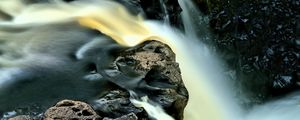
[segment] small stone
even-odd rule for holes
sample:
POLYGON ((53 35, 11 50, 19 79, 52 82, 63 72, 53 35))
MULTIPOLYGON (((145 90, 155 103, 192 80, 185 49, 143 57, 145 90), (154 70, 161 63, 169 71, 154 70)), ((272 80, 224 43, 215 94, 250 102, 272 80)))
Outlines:
POLYGON ((33 118, 27 115, 21 115, 19 116, 18 116, 8 119, 9 120, 35 120, 33 118))
POLYGON ((77 120, 84 120, 89 119, 94 120, 102 118, 93 110, 91 106, 90 106, 86 103, 78 101, 66 100, 65 100, 58 102, 56 105, 50 108, 45 112, 44 116, 44 120, 55 120, 59 119, 64 120, 72 120, 70 119, 77 120))

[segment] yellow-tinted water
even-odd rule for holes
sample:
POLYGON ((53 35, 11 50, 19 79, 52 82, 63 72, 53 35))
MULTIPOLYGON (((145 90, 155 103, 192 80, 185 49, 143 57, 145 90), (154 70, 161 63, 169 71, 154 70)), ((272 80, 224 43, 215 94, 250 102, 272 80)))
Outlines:
MULTIPOLYGON (((5 24, 46 24, 54 22, 66 22, 70 20, 77 20, 80 25, 91 29, 95 29, 113 38, 118 43, 124 46, 134 46, 148 40, 157 40, 169 45, 176 54, 176 59, 181 69, 183 79, 190 96, 189 99, 188 104, 185 110, 185 120, 231 120, 225 108, 224 103, 221 103, 220 97, 214 87, 210 84, 208 75, 203 72, 206 68, 199 68, 202 66, 196 65, 202 60, 205 62, 201 57, 205 57, 205 55, 198 55, 194 53, 205 54, 205 48, 195 49, 204 46, 199 44, 201 43, 190 42, 189 37, 172 27, 157 21, 149 21, 138 15, 135 16, 130 14, 123 6, 115 2, 108 0, 102 0, 97 2, 91 1, 81 1, 68 4, 60 2, 49 4, 37 4, 28 6, 23 9, 21 8, 16 9, 21 12, 17 12, 13 13, 14 18, 12 22, 8 22, 5 24), (201 51, 194 51, 199 50, 201 51)), ((147 107, 146 104, 139 104, 148 109, 155 109, 151 111, 160 111, 153 107, 147 107)), ((152 116, 156 118, 162 118, 159 116, 152 116)))

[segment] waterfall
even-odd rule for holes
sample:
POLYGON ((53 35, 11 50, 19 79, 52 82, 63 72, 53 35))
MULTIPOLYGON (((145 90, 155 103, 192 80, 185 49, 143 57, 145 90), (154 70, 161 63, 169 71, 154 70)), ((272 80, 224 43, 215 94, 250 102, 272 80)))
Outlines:
MULTIPOLYGON (((97 1, 91 0, 83 0, 70 3, 66 3, 57 1, 51 4, 36 4, 29 6, 20 5, 22 7, 9 11, 13 18, 11 22, 0 22, 0 24, 11 25, 24 25, 49 24, 59 22, 66 22, 70 20, 76 20, 80 25, 88 28, 97 30, 106 35, 111 37, 115 41, 121 45, 130 47, 135 46, 145 41, 152 40, 156 40, 169 45, 176 55, 176 60, 179 64, 184 82, 190 96, 185 112, 184 120, 242 120, 240 119, 253 120, 259 119, 266 120, 285 120, 287 117, 290 120, 298 119, 297 114, 300 110, 296 106, 300 97, 292 97, 289 101, 285 99, 272 102, 268 104, 256 107, 246 115, 242 115, 243 111, 237 104, 232 94, 230 83, 223 74, 223 68, 221 66, 222 61, 218 59, 217 54, 212 50, 210 46, 204 43, 210 40, 210 33, 207 27, 207 18, 201 14, 190 0, 179 0, 180 5, 183 9, 182 18, 184 25, 184 33, 173 27, 167 22, 162 22, 149 20, 145 20, 142 16, 136 16, 129 13, 125 7, 116 2, 109 0, 101 0, 97 1), (280 112, 291 111, 284 116, 278 116, 280 112), (262 117, 266 115, 259 112, 270 112, 270 117, 262 117), (288 108, 280 110, 283 106, 288 108), (278 111, 271 111, 278 108, 278 111), (275 113, 278 117, 274 118, 275 113)), ((172 119, 158 106, 151 104, 147 101, 147 97, 143 97, 141 101, 134 99, 130 100, 137 106, 144 107, 151 117, 158 119, 172 119)), ((161 6, 166 15, 168 15, 166 6, 161 6)), ((169 21, 169 17, 165 15, 165 21, 169 21)), ((10 78, 10 76, 5 76, 2 78, 10 78)), ((6 7, 1 7, 0 3, 0 8, 9 9, 6 7)))
MULTIPOLYGON (((208 85, 213 87, 213 89, 220 87, 215 85, 219 83, 226 87, 222 89, 227 92, 223 93, 218 92, 212 93, 219 97, 214 98, 220 100, 222 100, 214 104, 221 104, 220 108, 214 108, 217 109, 222 109, 218 115, 227 115, 227 117, 221 117, 217 120, 298 120, 300 111, 299 103, 300 99, 300 92, 296 92, 276 100, 272 100, 260 105, 255 105, 253 108, 246 110, 243 109, 237 105, 234 97, 233 96, 233 91, 229 89, 231 81, 225 81, 226 77, 221 75, 221 77, 215 79, 220 79, 212 82, 208 85), (226 82, 230 82, 227 85, 226 82), (227 101, 223 100, 227 98, 227 101)), ((182 14, 182 19, 184 24, 185 34, 187 38, 190 38, 189 42, 195 41, 193 42, 199 41, 194 44, 193 48, 197 48, 197 47, 201 46, 201 49, 207 48, 208 56, 202 56, 199 60, 203 60, 204 57, 210 60, 207 60, 202 64, 198 62, 199 67, 202 68, 211 60, 216 62, 211 62, 216 65, 220 65, 218 59, 211 49, 209 51, 209 45, 204 45, 204 43, 210 43, 206 41, 210 39, 210 33, 208 29, 208 23, 207 19, 197 8, 194 3, 190 0, 178 0, 181 7, 183 9, 182 14)), ((204 117, 201 115, 199 115, 199 111, 197 116, 191 119, 198 119, 204 117)), ((220 66, 213 66, 218 69, 211 70, 213 72, 217 72, 220 66)), ((215 75, 207 73, 207 78, 210 78, 215 75)), ((189 119, 190 116, 195 116, 193 115, 198 113, 196 112, 192 115, 185 115, 189 119)), ((234 90, 238 90, 237 88, 233 88, 234 90)), ((211 79, 205 79, 211 81, 211 79)), ((198 110, 194 109, 190 109, 193 110, 198 110)))
MULTIPOLYGON (((88 28, 95 29, 112 38, 118 43, 124 46, 134 46, 148 40, 157 40, 169 45, 176 55, 176 59, 182 72, 182 77, 190 95, 189 101, 185 113, 185 119, 220 120, 234 120, 228 112, 226 104, 230 101, 224 91, 224 82, 218 81, 221 77, 219 70, 218 62, 208 47, 197 40, 196 33, 192 32, 198 28, 192 28, 193 24, 187 20, 185 20, 185 26, 186 30, 185 34, 166 23, 157 21, 146 20, 140 16, 131 15, 126 8, 118 3, 108 0, 95 1, 89 0, 88 2, 84 1, 79 1, 68 3, 57 1, 51 4, 36 4, 22 8, 19 12, 14 13, 14 17, 11 22, 7 22, 6 25, 50 24, 57 22, 65 22, 69 20, 78 20, 79 24, 88 28)), ((149 107, 146 101, 135 102, 145 108, 147 112, 152 111, 161 111, 156 107, 149 107)), ((192 18, 186 13, 185 9, 183 15, 187 18, 192 18)), ((163 118, 159 116, 151 116, 154 118, 163 118)))
POLYGON ((208 17, 202 14, 198 9, 194 3, 190 0, 178 0, 178 2, 179 4, 182 9, 181 17, 184 24, 185 34, 190 37, 198 40, 201 39, 201 41, 205 42, 209 40, 211 40, 210 35, 211 35, 209 30, 208 29, 208 17))
MULTIPOLYGON (((224 79, 221 73, 218 61, 213 52, 204 44, 199 41, 194 30, 198 28, 192 28, 193 24, 189 20, 191 17, 185 9, 189 7, 183 7, 184 23, 186 30, 186 34, 162 22, 140 19, 134 16, 130 16, 126 12, 125 8, 119 9, 126 13, 124 14, 115 13, 105 17, 98 15, 92 16, 95 18, 84 17, 78 21, 84 26, 96 29, 109 36, 110 36, 119 43, 126 46, 134 46, 147 40, 157 40, 169 45, 176 54, 176 59, 182 71, 182 76, 185 84, 189 92, 190 96, 185 116, 186 119, 222 120, 233 120, 237 118, 233 115, 232 111, 234 111, 235 116, 238 116, 240 110, 230 96, 226 89, 227 83, 224 79), (125 19, 131 22, 124 23, 124 21, 109 22, 114 16, 120 20, 125 19), (140 29, 128 29, 124 30, 122 26, 126 26, 128 25, 137 27, 140 29), (125 33, 131 33, 129 34, 123 34, 125 33)), ((181 1, 181 3, 186 4, 186 3, 181 1)), ((205 27, 203 30, 207 31, 205 27)))
MULTIPOLYGON (((213 95, 212 100, 216 106, 210 113, 213 113, 217 116, 220 117, 215 119, 219 120, 235 120, 240 119, 242 112, 241 108, 236 104, 236 101, 233 96, 232 91, 229 87, 232 87, 232 83, 223 73, 223 68, 221 66, 222 61, 218 58, 216 53, 214 51, 212 46, 208 45, 212 40, 210 31, 208 29, 208 17, 203 15, 198 9, 194 3, 190 0, 178 0, 179 4, 182 9, 182 13, 181 14, 185 32, 187 44, 191 46, 194 58, 189 58, 198 61, 194 64, 197 66, 197 72, 202 73, 206 76, 202 80, 199 84, 207 83, 206 87, 210 88, 205 91, 213 95)), ((186 118, 190 116, 194 119, 198 119, 205 116, 196 112, 191 115, 186 115, 186 118)), ((202 108, 196 108, 191 110, 197 111, 202 108)), ((208 115, 209 113, 202 113, 208 115)), ((208 119, 213 119, 212 117, 208 119)))
POLYGON ((285 97, 278 100, 274 100, 266 103, 262 105, 258 105, 251 109, 249 113, 245 116, 244 120, 298 120, 300 116, 299 114, 300 112, 299 101, 300 103, 300 92, 296 92, 292 94, 285 96, 285 97))
POLYGON ((166 5, 164 4, 164 0, 159 0, 160 4, 160 8, 161 8, 164 15, 163 19, 166 24, 170 24, 170 20, 169 13, 168 13, 166 5))

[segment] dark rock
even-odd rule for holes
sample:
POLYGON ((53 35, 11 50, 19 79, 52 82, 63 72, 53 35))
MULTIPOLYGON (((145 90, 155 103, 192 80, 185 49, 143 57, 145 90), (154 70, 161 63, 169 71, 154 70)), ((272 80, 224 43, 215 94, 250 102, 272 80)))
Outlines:
MULTIPOLYGON (((135 47, 130 48, 121 53, 116 59, 114 63, 109 71, 114 71, 117 73, 110 73, 113 79, 117 79, 112 81, 114 83, 124 89, 128 89, 128 86, 135 86, 129 89, 139 94, 134 97, 141 97, 145 95, 149 97, 150 101, 162 106, 165 111, 176 119, 183 119, 183 111, 187 103, 188 97, 188 93, 182 81, 178 63, 175 62, 175 55, 168 46, 159 42, 152 41, 143 43, 135 47), (141 74, 144 76, 137 79, 136 78, 132 79, 127 79, 123 80, 119 78, 128 78, 128 76, 132 75, 141 74)), ((120 117, 129 113, 133 113, 140 119, 147 119, 148 117, 144 110, 133 106, 129 99, 130 96, 128 92, 129 91, 115 90, 111 91, 99 99, 94 106, 94 107, 101 116, 113 118, 120 117)))
MULTIPOLYGON (((134 106, 129 99, 132 98, 139 99, 144 96, 148 96, 150 103, 161 106, 166 112, 177 120, 183 120, 183 112, 188 100, 188 93, 182 80, 179 67, 175 60, 175 55, 167 45, 154 41, 149 41, 134 47, 126 49, 120 52, 110 66, 112 68, 105 68, 105 71, 109 77, 117 80, 111 80, 112 85, 111 90, 104 91, 96 101, 90 103, 92 107, 86 103, 78 101, 66 100, 60 101, 54 106, 50 108, 44 113, 43 118, 45 120, 52 120, 56 119, 69 120, 74 120, 89 119, 94 120, 98 119, 113 120, 147 120, 151 118, 143 108, 134 106), (139 82, 132 81, 130 78, 132 74, 141 74, 144 76, 136 80, 139 82), (121 84, 128 84, 128 86, 119 84, 121 80, 121 84), (136 95, 130 92, 130 91, 136 92, 136 95), (129 90, 127 87, 131 86, 129 90)), ((22 116, 18 116, 10 119, 15 120, 33 120, 39 117, 22 116)))
POLYGON ((160 105, 162 105, 166 112, 173 116, 174 118, 179 119, 183 119, 183 110, 187 103, 188 98, 188 94, 186 89, 181 78, 179 66, 175 61, 175 55, 168 46, 157 42, 152 42, 148 43, 135 47, 138 49, 129 51, 127 52, 134 51, 136 52, 132 55, 127 56, 131 57, 139 62, 139 66, 137 66, 137 70, 148 71, 144 79, 149 86, 165 87, 157 93, 150 94, 149 98, 160 105))
POLYGON ((180 19, 177 18, 180 16, 181 9, 179 5, 177 0, 138 0, 140 1, 139 3, 143 9, 148 19, 163 20, 167 21, 176 26, 181 23, 180 19))
POLYGON ((135 114, 131 113, 126 115, 125 115, 115 119, 107 118, 102 119, 104 120, 138 120, 138 118, 135 114))
POLYGON ((221 54, 235 54, 233 58, 228 59, 224 57, 231 69, 238 70, 237 79, 244 85, 246 90, 256 89, 249 94, 252 98, 261 98, 260 95, 265 97, 262 99, 267 99, 273 96, 281 95, 300 88, 296 81, 300 81, 296 74, 297 72, 297 67, 300 63, 299 50, 299 45, 296 43, 300 36, 297 32, 299 32, 299 0, 273 1, 264 0, 260 1, 234 0, 228 0, 224 1, 220 0, 215 0, 208 3, 207 4, 210 11, 210 26, 216 35, 215 45, 219 50, 221 54), (236 61, 241 64, 237 65, 231 61, 236 61), (255 88, 261 88, 260 90, 255 88))
POLYGON ((208 15, 210 13, 209 2, 210 2, 212 1, 202 0, 192 0, 197 6, 200 11, 206 15, 208 15))
POLYGON ((86 119, 95 120, 101 119, 101 117, 87 104, 83 102, 77 101, 68 100, 65 100, 58 102, 56 105, 50 108, 45 112, 44 116, 44 120, 53 120, 57 119, 66 120, 88 120, 86 119))
POLYGON ((161 90, 152 92, 147 91, 148 97, 153 101, 158 104, 162 106, 165 111, 176 119, 183 119, 183 111, 187 103, 188 99, 188 93, 186 89, 182 80, 180 71, 178 63, 176 63, 175 59, 175 55, 170 48, 166 45, 159 42, 151 41, 153 42, 146 42, 142 44, 135 47, 129 49, 120 56, 122 58, 129 58, 134 60, 138 63, 135 67, 135 71, 147 73, 143 79, 147 85, 157 87, 161 90))
POLYGON ((182 22, 180 18, 181 9, 177 0, 117 0, 115 1, 119 2, 127 7, 131 12, 131 13, 136 14, 134 15, 140 14, 144 15, 147 19, 164 21, 164 22, 178 27, 182 27, 182 22))
POLYGON ((93 106, 99 115, 104 116, 108 119, 108 118, 111 119, 124 118, 124 114, 126 117, 127 115, 131 116, 131 114, 132 114, 140 119, 143 118, 148 118, 147 114, 142 108, 138 108, 136 107, 130 102, 129 97, 129 93, 123 90, 112 90, 114 91, 109 91, 106 95, 102 97, 93 103, 93 106))

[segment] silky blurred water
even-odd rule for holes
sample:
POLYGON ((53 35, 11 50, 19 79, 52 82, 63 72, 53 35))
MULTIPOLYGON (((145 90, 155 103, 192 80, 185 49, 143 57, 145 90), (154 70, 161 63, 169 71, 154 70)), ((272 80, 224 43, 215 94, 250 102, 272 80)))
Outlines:
MULTIPOLYGON (((41 4, 33 6, 27 6, 20 5, 10 12, 14 17, 13 21, 0 23, 0 25, 41 24, 50 24, 58 22, 65 22, 69 20, 76 20, 80 25, 89 29, 95 29, 108 36, 121 45, 129 47, 137 45, 148 40, 157 40, 169 45, 176 55, 176 60, 179 64, 181 70, 184 83, 189 92, 190 98, 187 106, 185 110, 185 120, 296 120, 299 112, 299 94, 294 94, 281 99, 275 100, 259 105, 250 107, 250 109, 243 109, 244 107, 239 105, 238 98, 246 96, 235 96, 236 91, 240 91, 240 87, 234 86, 233 81, 223 74, 225 69, 221 60, 211 44, 207 44, 211 39, 211 34, 208 28, 208 18, 200 13, 195 6, 190 0, 178 0, 183 10, 181 14, 184 27, 183 31, 169 25, 169 16, 165 16, 164 21, 159 21, 147 20, 140 16, 131 15, 124 6, 112 1, 104 1, 90 2, 81 1, 70 4, 67 4, 59 2, 55 4, 41 4), (18 12, 19 10, 24 12, 18 12)), ((145 108, 148 112, 153 111, 159 111, 164 112, 160 109, 152 106, 146 101, 134 101, 138 104, 145 108)), ((13 77, 2 71, 0 83, 8 81, 4 79, 10 79, 13 77)), ((37 94, 42 88, 49 84, 38 83, 39 89, 28 89, 37 94)), ((77 91, 81 98, 87 97, 85 93, 95 94, 87 89, 87 91, 77 91)), ((85 81, 77 82, 70 81, 66 83, 75 87, 78 84, 87 85, 85 81)), ((72 78, 76 79, 79 76, 65 76, 61 81, 72 78)), ((90 83, 89 86, 95 90, 97 84, 90 83)), ((161 119, 164 117, 156 116, 161 114, 155 114, 153 118, 161 119)), ((168 14, 164 5, 161 5, 166 15, 168 14)), ((61 77, 64 73, 52 73, 61 77)), ((14 95, 8 97, 11 99, 16 99, 14 95)), ((53 88, 57 93, 62 90, 53 88)), ((0 36, 7 33, 0 31, 0 36)), ((29 88, 35 88, 35 86, 29 85, 29 88)), ((61 88, 65 90, 70 88, 61 88)), ((70 93, 61 93, 65 95, 70 93)), ((8 89, 4 91, 10 92, 8 89)), ((27 101, 33 100, 29 98, 27 101)), ((86 85, 81 88, 86 88, 86 85)))

